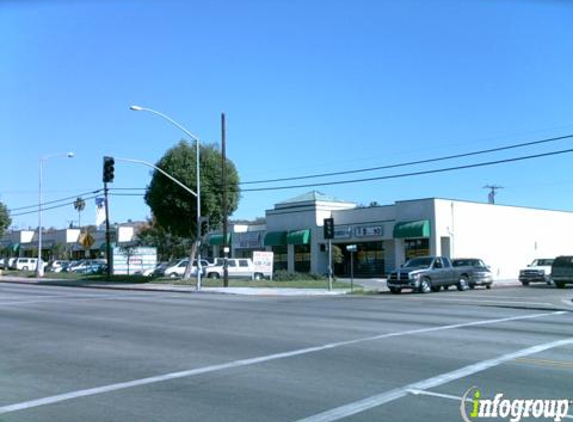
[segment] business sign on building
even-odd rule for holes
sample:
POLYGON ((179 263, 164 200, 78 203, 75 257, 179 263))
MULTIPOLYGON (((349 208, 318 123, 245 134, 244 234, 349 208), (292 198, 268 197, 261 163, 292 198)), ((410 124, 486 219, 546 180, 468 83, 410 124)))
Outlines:
POLYGON ((236 239, 235 247, 242 249, 254 249, 258 248, 262 246, 260 240, 260 234, 259 230, 254 232, 234 233, 233 238, 236 239))
POLYGON ((350 238, 352 234, 352 228, 349 226, 335 226, 334 233, 334 238, 337 239, 346 238, 350 238))
POLYGON ((384 234, 383 226, 381 225, 370 225, 368 226, 361 226, 355 227, 355 237, 376 237, 383 236, 384 234))

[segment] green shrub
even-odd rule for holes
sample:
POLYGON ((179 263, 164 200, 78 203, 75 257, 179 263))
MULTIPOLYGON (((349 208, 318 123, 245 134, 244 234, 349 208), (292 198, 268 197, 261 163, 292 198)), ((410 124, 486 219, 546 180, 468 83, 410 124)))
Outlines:
POLYGON ((285 270, 279 270, 274 273, 273 278, 274 281, 299 281, 326 280, 326 277, 320 274, 312 273, 289 273, 285 270))

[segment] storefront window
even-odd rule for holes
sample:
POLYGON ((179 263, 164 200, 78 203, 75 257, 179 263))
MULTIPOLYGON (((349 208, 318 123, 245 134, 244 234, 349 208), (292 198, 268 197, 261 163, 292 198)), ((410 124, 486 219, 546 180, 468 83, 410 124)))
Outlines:
MULTIPOLYGON (((383 242, 365 242, 361 243, 357 243, 357 252, 354 253, 354 276, 380 276, 384 275, 385 267, 383 242)), ((347 244, 337 244, 343 256, 342 262, 334 264, 334 269, 335 275, 344 276, 350 275, 351 257, 351 253, 346 250, 347 244)))
POLYGON ((430 255, 429 239, 425 238, 423 239, 405 239, 405 254, 406 260, 416 257, 422 256, 426 256, 430 255))
POLYGON ((311 260, 310 245, 294 245, 295 261, 295 272, 307 273, 310 272, 311 264, 311 260))
POLYGON ((281 245, 279 246, 272 246, 272 250, 274 254, 274 271, 281 270, 288 270, 288 254, 286 245, 281 245))

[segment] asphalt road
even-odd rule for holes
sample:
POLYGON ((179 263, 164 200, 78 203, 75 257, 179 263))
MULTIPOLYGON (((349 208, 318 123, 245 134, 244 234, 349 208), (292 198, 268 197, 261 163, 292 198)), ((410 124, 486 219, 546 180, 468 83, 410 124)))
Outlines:
POLYGON ((477 386, 485 399, 502 392, 507 399, 573 399, 573 289, 560 290, 544 286, 505 288, 431 294, 374 295, 347 297, 254 297, 208 294, 186 294, 100 290, 0 283, 0 421, 202 421, 293 421, 461 421, 460 398, 470 387, 477 386))

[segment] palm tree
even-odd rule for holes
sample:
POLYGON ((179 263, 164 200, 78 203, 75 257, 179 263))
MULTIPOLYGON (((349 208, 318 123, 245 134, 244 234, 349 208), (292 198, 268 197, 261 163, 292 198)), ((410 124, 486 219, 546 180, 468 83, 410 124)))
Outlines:
POLYGON ((78 197, 74 202, 74 204, 73 204, 76 211, 78 211, 78 224, 81 231, 81 213, 85 208, 85 200, 82 199, 84 198, 78 197))

